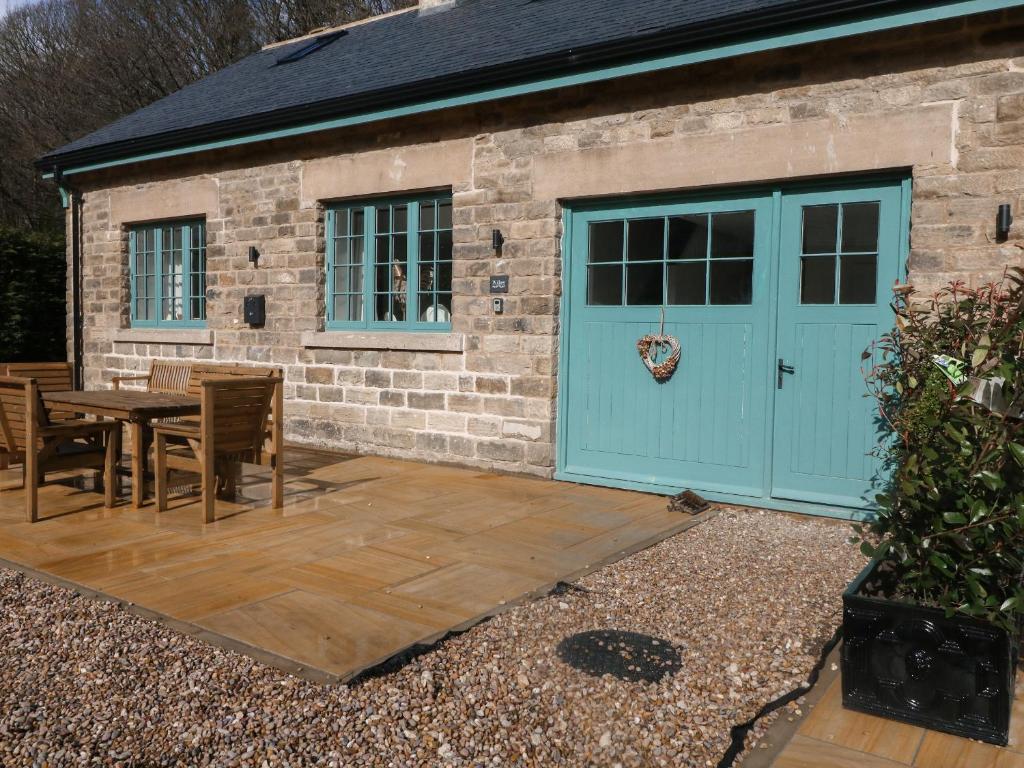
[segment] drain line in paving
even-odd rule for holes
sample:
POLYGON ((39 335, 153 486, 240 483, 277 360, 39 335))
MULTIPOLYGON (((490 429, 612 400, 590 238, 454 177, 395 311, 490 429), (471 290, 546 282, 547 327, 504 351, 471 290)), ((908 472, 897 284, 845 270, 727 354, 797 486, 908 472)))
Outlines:
POLYGON ((743 751, 748 733, 758 721, 765 716, 807 694, 815 685, 828 657, 841 639, 842 630, 840 626, 823 647, 819 658, 809 675, 806 682, 791 691, 764 705, 750 720, 732 727, 730 732, 731 744, 716 768, 731 768, 739 754, 743 751))

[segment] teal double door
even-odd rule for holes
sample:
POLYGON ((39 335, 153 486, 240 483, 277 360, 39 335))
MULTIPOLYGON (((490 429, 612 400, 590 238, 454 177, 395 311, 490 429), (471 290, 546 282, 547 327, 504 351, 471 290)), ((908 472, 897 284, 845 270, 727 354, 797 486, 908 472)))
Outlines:
POLYGON ((864 379, 873 342, 892 328, 891 288, 901 274, 906 246, 907 181, 822 185, 623 204, 580 205, 567 211, 567 272, 560 393, 559 478, 662 491, 690 488, 720 499, 788 506, 810 504, 853 510, 868 509, 885 478, 874 450, 886 437, 864 379), (662 333, 678 338, 682 355, 673 376, 657 382, 639 356, 636 342, 645 335, 662 333))

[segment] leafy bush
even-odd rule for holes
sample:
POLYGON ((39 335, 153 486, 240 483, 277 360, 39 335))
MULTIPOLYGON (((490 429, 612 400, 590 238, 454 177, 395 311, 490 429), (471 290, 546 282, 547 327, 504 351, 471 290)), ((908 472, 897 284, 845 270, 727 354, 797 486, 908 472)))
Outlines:
POLYGON ((880 361, 868 376, 882 418, 891 426, 893 439, 886 451, 893 472, 891 489, 877 499, 881 509, 873 522, 856 527, 865 555, 881 558, 897 590, 891 597, 943 608, 948 616, 958 613, 985 619, 1015 632, 1024 611, 1024 417, 1024 271, 1012 270, 1001 283, 974 290, 957 283, 922 302, 909 287, 896 291, 896 330, 880 342, 880 361), (968 380, 956 387, 933 360, 942 354, 964 361, 968 380), (976 403, 979 381, 997 387, 1002 378, 1002 403, 976 403))
POLYGON ((0 361, 61 361, 67 359, 66 344, 66 268, 64 240, 61 236, 39 234, 0 227, 0 361))

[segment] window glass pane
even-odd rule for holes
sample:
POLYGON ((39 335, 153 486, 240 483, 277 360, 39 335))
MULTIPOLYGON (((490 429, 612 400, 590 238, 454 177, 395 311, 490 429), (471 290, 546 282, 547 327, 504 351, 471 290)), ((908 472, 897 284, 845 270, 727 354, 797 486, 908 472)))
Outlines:
POLYGON ((360 208, 351 210, 351 232, 356 235, 361 235, 365 234, 364 229, 365 212, 363 208, 360 208))
POLYGON ((436 236, 434 232, 424 232, 419 235, 419 256, 421 263, 435 260, 435 249, 434 245, 436 236))
POLYGON ((443 262, 438 265, 438 272, 436 290, 447 293, 452 292, 452 284, 453 266, 451 262, 443 262))
POLYGON ((438 234, 438 259, 443 260, 451 260, 453 257, 453 237, 451 231, 443 231, 438 234))
POLYGON ((627 305, 660 305, 663 301, 664 262, 650 264, 633 264, 627 268, 627 305))
POLYGON ((390 208, 387 206, 377 207, 377 233, 386 233, 391 231, 390 208))
POLYGON ((358 236, 351 239, 350 254, 351 263, 356 264, 363 264, 365 255, 365 241, 362 236, 358 236))
POLYGON ((404 234, 392 236, 392 257, 394 261, 404 263, 408 261, 408 237, 404 234))
POLYGON ((874 202, 843 205, 842 244, 842 252, 847 253, 873 253, 877 251, 878 241, 879 213, 879 203, 874 202))
POLYGON ((835 257, 830 256, 802 257, 801 290, 801 304, 833 304, 835 299, 835 257))
POLYGON ((408 228, 408 211, 407 206, 402 205, 400 206, 395 206, 393 216, 393 226, 395 232, 407 232, 408 228))
POLYGON ((727 305, 750 304, 752 300, 752 281, 753 259, 743 259, 711 262, 710 269, 709 303, 713 305, 727 305))
POLYGON ((753 257, 754 250, 755 213, 751 211, 741 211, 743 212, 715 214, 712 217, 712 231, 711 254, 712 258, 742 257, 753 257))
POLYGON ((873 255, 840 256, 840 304, 874 304, 876 299, 876 265, 877 257, 873 255))
POLYGON ((624 233, 624 223, 620 221, 614 222, 603 222, 590 224, 589 231, 589 263, 621 261, 623 257, 624 233))
POLYGON ((651 261, 663 259, 664 239, 664 219, 660 219, 632 220, 627 223, 628 229, 628 261, 651 261))
POLYGON ((837 240, 838 210, 837 205, 803 207, 803 254, 835 253, 837 240))
POLYGON ((350 321, 361 321, 363 318, 363 296, 360 294, 353 294, 348 297, 348 305, 349 313, 347 319, 350 321))
POLYGON ((669 219, 669 236, 668 259, 705 259, 707 255, 708 225, 708 218, 705 214, 696 216, 687 216, 673 217, 669 219))
POLYGON ((342 209, 335 212, 334 216, 335 228, 334 236, 339 237, 343 237, 350 234, 349 222, 350 216, 350 211, 347 209, 342 209))
POLYGON ((588 304, 594 306, 622 305, 622 265, 609 265, 607 266, 591 266, 588 270, 588 304))
POLYGON ((687 263, 669 263, 668 268, 668 305, 705 305, 705 287, 707 263, 703 261, 687 263))
POLYGON ((438 208, 438 229, 451 229, 453 225, 452 210, 452 205, 451 201, 448 201, 439 203, 438 208))
POLYGON ((206 248, 205 225, 198 223, 189 227, 191 241, 190 262, 191 273, 189 290, 190 302, 189 314, 191 320, 206 320, 205 308, 206 302, 206 248))
POLYGON ((349 311, 349 307, 348 303, 349 297, 346 295, 335 295, 333 302, 333 317, 340 320, 348 319, 349 311))
POLYGON ((420 230, 432 230, 435 226, 435 203, 432 201, 425 201, 420 204, 420 222, 419 226, 420 230))

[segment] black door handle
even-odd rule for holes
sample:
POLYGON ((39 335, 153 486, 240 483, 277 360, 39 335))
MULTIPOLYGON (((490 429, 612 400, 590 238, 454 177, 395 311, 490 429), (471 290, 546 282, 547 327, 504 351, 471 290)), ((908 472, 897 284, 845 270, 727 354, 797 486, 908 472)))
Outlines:
POLYGON ((777 389, 783 389, 783 374, 795 374, 795 366, 787 365, 783 358, 778 358, 777 369, 777 389))

